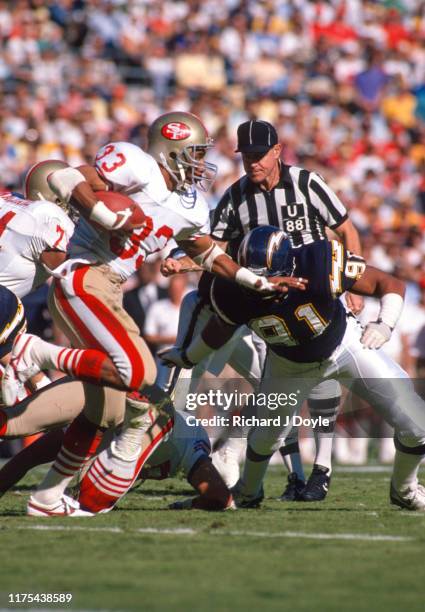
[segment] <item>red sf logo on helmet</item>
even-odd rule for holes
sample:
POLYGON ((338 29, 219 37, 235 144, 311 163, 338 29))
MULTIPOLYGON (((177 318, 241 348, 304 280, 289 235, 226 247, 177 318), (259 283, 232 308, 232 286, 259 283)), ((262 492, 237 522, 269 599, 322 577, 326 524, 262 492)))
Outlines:
POLYGON ((189 137, 191 133, 189 126, 184 123, 178 122, 172 122, 163 126, 161 130, 161 134, 166 138, 170 140, 181 140, 185 139, 189 137))

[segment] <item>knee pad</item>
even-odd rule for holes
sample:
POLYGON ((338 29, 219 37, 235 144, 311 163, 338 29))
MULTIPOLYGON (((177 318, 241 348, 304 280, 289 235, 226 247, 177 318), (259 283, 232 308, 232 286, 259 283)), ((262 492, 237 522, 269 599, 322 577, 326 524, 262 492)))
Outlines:
POLYGON ((407 437, 396 434, 394 437, 394 444, 397 451, 407 454, 425 456, 425 439, 407 437))
POLYGON ((338 397, 338 405, 341 395, 341 387, 339 381, 328 379, 330 380, 325 380, 316 385, 311 391, 308 397, 308 400, 329 400, 334 398, 336 400, 338 397))

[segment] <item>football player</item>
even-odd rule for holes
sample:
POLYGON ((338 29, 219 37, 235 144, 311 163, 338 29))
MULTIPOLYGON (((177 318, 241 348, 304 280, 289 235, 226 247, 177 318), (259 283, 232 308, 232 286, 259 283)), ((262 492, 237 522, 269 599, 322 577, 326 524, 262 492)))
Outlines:
MULTIPOLYGON (((0 470, 0 495, 4 494, 24 477, 27 472, 35 466, 53 461, 61 446, 64 433, 61 427, 67 425, 82 411, 84 404, 84 388, 80 381, 61 379, 12 407, 5 414, 5 419, 0 426, 0 436, 9 439, 44 431, 49 432, 8 461, 0 470), (41 429, 38 413, 46 404, 52 408, 41 429)), ((140 480, 153 479, 165 479, 183 471, 188 481, 199 493, 198 497, 173 504, 173 508, 194 508, 208 510, 220 510, 234 507, 229 489, 211 464, 209 438, 201 425, 189 426, 184 417, 176 413, 174 426, 170 434, 154 452, 137 477, 136 485, 140 480)), ((100 453, 82 479, 79 486, 79 496, 83 511, 70 496, 63 496, 67 508, 62 508, 64 515, 83 516, 112 509, 117 500, 116 487, 122 482, 114 478, 114 471, 104 471, 104 465, 119 465, 116 456, 110 451, 117 442, 116 436, 111 445, 100 453), (114 494, 111 498, 111 488, 114 494)), ((35 516, 48 516, 48 510, 29 505, 28 513, 35 516)), ((3 348, 9 351, 15 334, 20 330, 18 325, 3 348)), ((4 293, 12 295, 0 287, 0 300, 5 307, 4 293)), ((125 487, 123 493, 127 491, 129 487, 125 487)))
POLYGON ((56 169, 67 167, 65 162, 51 160, 34 165, 28 172, 25 181, 24 199, 6 192, 0 196, 0 284, 7 287, 22 298, 45 282, 53 270, 65 261, 67 245, 74 231, 74 225, 66 212, 55 202, 56 197, 47 187, 47 182, 42 180, 40 175, 52 172, 56 169))
MULTIPOLYGON (((26 327, 26 321, 24 308, 20 299, 11 291, 6 287, 0 285, 0 360, 1 372, 7 364, 9 360, 14 341, 18 334, 22 333, 26 327)), ((0 411, 0 432, 2 427, 3 417, 0 411)))
MULTIPOLYGON (((22 298, 43 284, 58 266, 65 261, 67 245, 74 230, 74 225, 69 217, 67 208, 58 202, 57 198, 47 185, 46 175, 55 170, 67 167, 65 162, 58 160, 49 160, 34 165, 27 173, 24 184, 24 197, 6 192, 0 195, 0 285, 6 287, 22 298)), ((43 373, 37 373, 31 379, 31 385, 35 388, 40 388, 51 381, 43 373)), ((19 388, 17 393, 25 395, 24 389, 19 388)))
POLYGON ((262 496, 262 482, 270 458, 280 437, 291 424, 291 416, 318 381, 336 377, 374 407, 395 430, 396 453, 390 491, 391 502, 403 508, 425 511, 425 488, 418 483, 417 474, 419 465, 425 453, 425 403, 415 392, 411 381, 403 370, 379 349, 390 337, 403 308, 404 284, 399 280, 366 264, 362 258, 352 254, 336 241, 323 241, 292 249, 284 233, 275 227, 263 226, 248 233, 239 249, 238 261, 258 273, 303 276, 308 284, 305 292, 290 291, 284 299, 266 299, 216 278, 211 286, 211 300, 217 316, 186 350, 170 349, 166 358, 172 363, 189 367, 203 358, 218 344, 233 334, 235 327, 246 323, 268 344, 268 350, 261 388, 266 398, 269 393, 282 392, 296 396, 295 408, 282 406, 272 413, 266 406, 257 408, 257 416, 261 418, 279 417, 278 422, 267 426, 257 426, 250 430, 244 472, 234 491, 240 506, 258 505, 262 496), (377 321, 368 323, 363 329, 354 317, 347 314, 338 298, 346 289, 362 295, 380 297, 381 307, 377 321))
MULTIPOLYGON (((83 411, 67 430, 62 447, 56 460, 30 502, 52 514, 56 511, 61 513, 60 500, 69 481, 93 453, 101 430, 122 421, 125 412, 128 417, 122 428, 130 427, 135 430, 136 417, 133 411, 139 411, 139 440, 145 435, 147 402, 138 395, 141 387, 153 385, 156 374, 155 362, 133 321, 122 307, 122 283, 142 265, 147 255, 163 249, 172 237, 203 268, 260 292, 270 293, 287 291, 281 280, 271 282, 234 263, 210 238, 208 206, 197 188, 205 190, 214 177, 216 169, 205 161, 204 157, 212 142, 200 120, 192 114, 175 112, 163 115, 153 122, 148 133, 148 153, 129 143, 111 143, 102 147, 96 156, 95 167, 65 168, 52 173, 49 178, 49 184, 62 201, 77 204, 81 215, 69 247, 67 261, 57 270, 50 294, 49 307, 54 320, 77 348, 91 350, 92 361, 87 380, 111 386, 100 389, 89 382, 85 383, 86 403, 83 411), (145 217, 143 224, 133 224, 130 209, 115 213, 96 197, 96 191, 108 188, 126 194, 143 210, 145 217)), ((61 361, 64 349, 23 336, 14 346, 12 364, 4 378, 3 391, 12 393, 16 377, 23 381, 50 357, 55 362, 61 361)), ((86 353, 77 350, 59 364, 66 371, 81 376, 81 361, 86 353)), ((168 400, 155 388, 152 392, 160 403, 168 400)))

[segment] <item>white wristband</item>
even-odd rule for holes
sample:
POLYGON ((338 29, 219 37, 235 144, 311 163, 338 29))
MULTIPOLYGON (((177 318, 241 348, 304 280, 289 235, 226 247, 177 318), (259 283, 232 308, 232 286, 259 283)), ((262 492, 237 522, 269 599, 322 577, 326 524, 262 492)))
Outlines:
POLYGON ((235 277, 235 281, 239 284, 248 288, 261 291, 265 287, 270 285, 266 278, 257 275, 245 267, 241 267, 236 273, 235 277))
POLYGON ((117 221, 117 214, 107 208, 103 201, 97 201, 91 210, 89 218, 103 227, 109 230, 116 229, 115 225, 117 221))
POLYGON ((80 171, 72 167, 68 167, 53 172, 47 177, 47 181, 52 190, 56 193, 61 200, 68 203, 75 187, 81 183, 86 181, 86 179, 80 171))
POLYGON ((380 311, 378 317, 378 321, 381 321, 390 327, 391 331, 394 328, 402 312, 404 301, 402 296, 396 293, 389 293, 384 295, 381 299, 380 311))
POLYGON ((213 264, 216 258, 221 255, 225 255, 228 257, 224 251, 218 245, 214 243, 210 248, 199 255, 195 256, 192 258, 195 263, 200 266, 204 269, 208 271, 212 271, 213 264))

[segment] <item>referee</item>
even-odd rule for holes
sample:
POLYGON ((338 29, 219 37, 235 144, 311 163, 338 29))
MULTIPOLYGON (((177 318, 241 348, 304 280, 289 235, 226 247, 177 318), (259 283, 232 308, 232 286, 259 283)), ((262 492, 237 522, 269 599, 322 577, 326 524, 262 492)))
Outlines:
MULTIPOLYGON (((274 225, 284 230, 295 247, 326 239, 326 226, 334 231, 348 249, 360 255, 361 247, 357 231, 348 217, 346 209, 338 197, 318 174, 295 166, 290 166, 281 162, 282 145, 278 141, 277 133, 274 127, 266 121, 253 120, 241 124, 238 128, 238 145, 236 151, 241 153, 246 174, 228 188, 214 211, 212 225, 212 236, 219 242, 238 242, 249 231, 260 225, 274 225)), ((352 295, 350 307, 357 312, 361 309, 361 297, 352 295)))
MULTIPOLYGON (((251 120, 239 125, 237 132, 237 151, 241 153, 246 174, 227 189, 214 211, 211 232, 213 237, 222 247, 226 245, 233 256, 244 235, 259 225, 274 225, 284 230, 295 247, 326 239, 326 228, 333 230, 348 250, 361 255, 361 247, 358 233, 348 216, 347 210, 339 198, 317 173, 299 167, 287 165, 281 161, 282 148, 276 130, 270 123, 260 120, 251 120)), ((303 481, 304 476, 300 458, 296 431, 291 432, 280 452, 289 471, 288 485, 282 496, 283 500, 319 501, 325 498, 329 487, 331 470, 332 437, 341 393, 339 385, 336 381, 324 381, 313 390, 308 401, 310 411, 313 417, 318 416, 329 419, 332 425, 324 430, 315 430, 316 454, 312 473, 305 487, 303 481)), ((362 298, 353 294, 346 294, 346 305, 356 314, 364 307, 362 298)))

